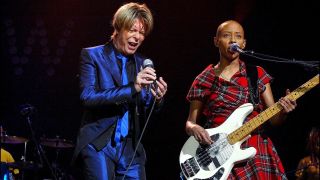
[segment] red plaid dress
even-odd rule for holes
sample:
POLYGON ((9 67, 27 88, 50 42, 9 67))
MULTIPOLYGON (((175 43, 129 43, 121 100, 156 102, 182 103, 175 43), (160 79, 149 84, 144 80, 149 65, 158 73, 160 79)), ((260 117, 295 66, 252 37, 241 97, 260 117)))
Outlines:
MULTIPOLYGON (((197 100, 204 102, 203 114, 206 118, 206 128, 211 128, 216 127, 222 124, 236 108, 245 103, 249 102, 249 91, 246 73, 245 63, 240 60, 240 70, 231 77, 230 82, 216 76, 215 73, 217 66, 210 65, 201 73, 195 79, 186 97, 188 101, 197 100)), ((251 159, 243 163, 236 164, 227 179, 287 179, 285 175, 284 168, 271 140, 263 132, 261 126, 260 129, 255 131, 249 139, 242 144, 241 148, 255 147, 258 153, 251 159)), ((272 78, 263 68, 258 66, 258 89, 261 94, 265 89, 265 84, 270 83, 272 78)), ((260 103, 251 114, 247 117, 245 121, 249 120, 258 114, 265 107, 260 103)))

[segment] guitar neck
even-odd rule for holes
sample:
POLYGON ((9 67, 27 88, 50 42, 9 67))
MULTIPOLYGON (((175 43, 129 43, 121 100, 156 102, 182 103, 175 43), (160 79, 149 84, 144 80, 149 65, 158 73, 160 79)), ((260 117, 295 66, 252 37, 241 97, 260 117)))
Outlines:
MULTIPOLYGON (((279 102, 277 102, 259 114, 239 128, 234 131, 228 135, 228 140, 230 144, 233 144, 239 141, 240 141, 246 137, 253 131, 265 122, 281 111, 283 109, 279 102)), ((291 100, 296 100, 318 84, 319 84, 319 74, 315 76, 307 82, 302 85, 286 96, 286 98, 290 99, 291 100)))

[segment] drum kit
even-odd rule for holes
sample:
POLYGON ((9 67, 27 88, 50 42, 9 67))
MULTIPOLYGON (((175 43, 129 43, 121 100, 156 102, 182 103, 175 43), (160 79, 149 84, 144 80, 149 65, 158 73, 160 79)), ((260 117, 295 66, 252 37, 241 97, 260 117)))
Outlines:
MULTIPOLYGON (((26 149, 29 139, 25 138, 26 137, 12 136, 6 134, 6 133, 0 125, 0 149, 2 149, 3 145, 9 145, 24 144, 24 154, 21 159, 23 161, 7 162, 5 160, 0 158, 1 166, 0 180, 1 178, 2 180, 5 176, 9 177, 9 174, 13 175, 12 174, 13 169, 18 169, 23 174, 24 171, 29 170, 38 170, 42 168, 44 166, 40 163, 36 163, 32 161, 26 161, 26 149)), ((58 135, 57 137, 53 138, 40 138, 39 144, 40 146, 42 145, 49 148, 53 148, 56 152, 56 157, 50 162, 53 164, 49 165, 52 167, 54 179, 60 179, 61 174, 62 170, 59 169, 59 166, 57 166, 58 162, 57 161, 59 153, 62 149, 73 148, 74 144, 70 141, 59 137, 58 135)), ((23 177, 21 178, 17 178, 19 179, 23 179, 23 177)), ((0 157, 2 157, 1 155, 0 153, 0 157)))

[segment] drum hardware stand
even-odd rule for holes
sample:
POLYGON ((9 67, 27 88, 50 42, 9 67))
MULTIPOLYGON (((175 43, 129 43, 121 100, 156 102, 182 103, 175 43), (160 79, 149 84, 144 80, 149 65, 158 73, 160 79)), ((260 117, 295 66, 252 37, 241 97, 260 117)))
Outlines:
MULTIPOLYGON (((26 156, 27 142, 28 141, 24 142, 24 153, 22 157, 21 156, 21 160, 24 162, 22 163, 26 163, 27 156, 26 156)), ((21 180, 24 180, 24 171, 21 171, 21 180)))
POLYGON ((56 155, 55 159, 52 163, 53 169, 54 169, 54 173, 55 173, 57 178, 59 179, 57 180, 62 180, 64 178, 65 174, 65 172, 63 172, 59 166, 58 160, 60 149, 58 148, 56 148, 56 155))
POLYGON ((2 142, 6 134, 2 127, 2 125, 0 125, 0 177, 1 179, 3 175, 4 176, 3 178, 7 178, 9 180, 13 180, 12 174, 10 172, 8 176, 9 177, 5 177, 6 175, 1 173, 4 173, 2 172, 4 169, 3 170, 4 166, 3 168, 2 163, 6 163, 7 162, 2 162, 1 160, 1 156, 2 142))
POLYGON ((68 174, 67 172, 59 161, 60 153, 62 149, 66 148, 70 148, 74 146, 71 142, 72 141, 67 141, 66 139, 60 138, 57 134, 55 138, 39 138, 41 139, 41 143, 40 144, 45 146, 53 148, 55 153, 55 157, 53 158, 51 164, 52 162, 53 171, 55 174, 58 180, 64 180, 68 179, 68 174))
POLYGON ((4 137, 4 132, 1 124, 0 126, 0 139, 1 137, 0 142, 0 164, 2 162, 1 159, 1 155, 2 141, 2 137, 4 137))
POLYGON ((43 166, 45 161, 45 163, 48 167, 49 168, 54 180, 57 180, 56 174, 55 174, 51 165, 48 160, 48 159, 45 154, 42 147, 38 142, 36 139, 34 129, 33 131, 32 122, 30 116, 35 110, 35 107, 28 105, 28 106, 24 108, 19 112, 26 118, 27 122, 28 125, 31 133, 31 137, 33 141, 34 142, 36 147, 37 153, 38 154, 41 166, 43 166))
POLYGON ((1 173, 2 169, 2 165, 1 156, 2 142, 2 137, 4 137, 4 132, 1 124, 0 126, 0 175, 2 178, 2 171, 1 173))

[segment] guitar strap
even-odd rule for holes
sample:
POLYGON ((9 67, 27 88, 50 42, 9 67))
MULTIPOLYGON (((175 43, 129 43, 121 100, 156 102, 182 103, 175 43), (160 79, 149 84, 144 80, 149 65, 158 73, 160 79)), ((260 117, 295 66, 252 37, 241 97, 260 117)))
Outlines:
POLYGON ((253 104, 255 108, 259 103, 260 101, 259 95, 258 84, 258 74, 257 67, 255 65, 251 65, 249 63, 246 67, 246 71, 247 75, 248 84, 250 95, 250 97, 249 102, 253 104))

